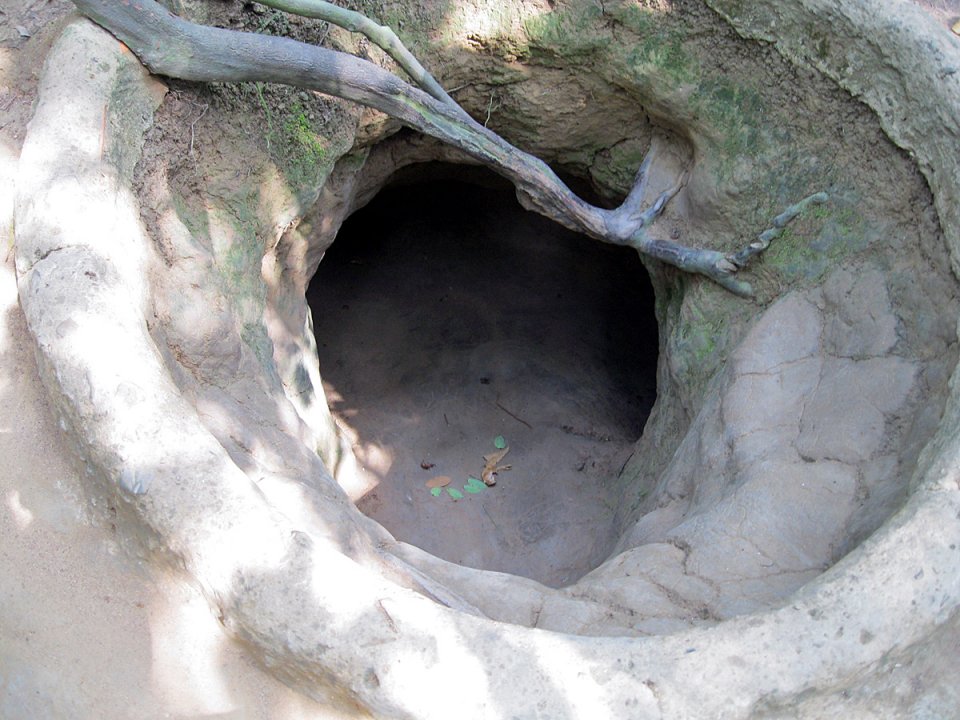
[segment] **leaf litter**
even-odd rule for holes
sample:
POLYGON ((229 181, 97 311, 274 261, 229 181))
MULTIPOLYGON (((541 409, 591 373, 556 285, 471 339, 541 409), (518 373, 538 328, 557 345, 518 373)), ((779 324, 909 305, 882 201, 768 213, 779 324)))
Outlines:
POLYGON ((482 481, 488 486, 496 485, 496 477, 499 472, 511 469, 511 465, 499 465, 500 461, 506 456, 510 449, 507 445, 495 452, 484 456, 484 467, 481 476, 482 481))
MULTIPOLYGON (((497 435, 492 442, 497 451, 483 456, 484 466, 479 478, 470 475, 463 487, 463 491, 470 494, 478 494, 487 488, 496 484, 498 473, 512 468, 511 464, 501 465, 500 463, 510 450, 503 435, 497 435)), ((464 495, 460 490, 449 486, 453 480, 450 476, 440 475, 427 480, 425 484, 433 497, 439 497, 445 488, 448 495, 455 500, 463 499, 464 495)), ((425 469, 433 468, 434 464, 425 462, 420 465, 425 469)))

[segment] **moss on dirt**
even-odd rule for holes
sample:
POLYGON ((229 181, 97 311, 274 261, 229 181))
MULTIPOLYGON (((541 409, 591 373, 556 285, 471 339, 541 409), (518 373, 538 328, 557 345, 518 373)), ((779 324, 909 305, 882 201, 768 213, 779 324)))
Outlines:
POLYGON ((697 110, 717 133, 718 144, 725 162, 719 166, 728 170, 736 158, 760 155, 766 146, 762 130, 765 108, 761 95, 755 88, 737 84, 725 77, 710 76, 704 78, 698 83, 695 104, 697 110))
POLYGON ((524 22, 530 55, 544 54, 569 59, 573 59, 602 51, 608 40, 600 24, 603 13, 599 6, 592 4, 581 4, 559 8, 552 12, 528 17, 524 22))
MULTIPOLYGON (((661 120, 668 124, 680 123, 703 144, 710 146, 710 163, 720 183, 727 180, 744 157, 762 157, 770 152, 768 120, 771 110, 759 85, 748 82, 745 75, 718 71, 714 63, 703 59, 697 29, 681 19, 656 7, 623 2, 601 5, 582 2, 561 6, 552 12, 530 17, 525 22, 530 63, 554 66, 575 63, 603 67, 608 80, 627 89, 646 113, 660 105, 661 120)), ((620 158, 608 158, 606 174, 632 176, 642 159, 626 153, 620 158)))
POLYGON ((261 276, 260 267, 265 250, 266 220, 260 217, 264 204, 259 183, 244 183, 235 188, 216 187, 210 188, 213 200, 210 211, 210 222, 216 230, 212 243, 213 257, 213 267, 219 288, 224 297, 229 298, 235 314, 241 323, 260 322, 266 303, 266 289, 261 276))
POLYGON ((330 101, 313 93, 298 92, 288 88, 268 87, 258 84, 253 87, 257 101, 264 118, 263 141, 268 154, 284 177, 290 189, 306 206, 324 182, 337 158, 345 149, 341 129, 336 124, 336 112, 330 101))
POLYGON ((631 187, 635 179, 637 170, 641 165, 649 148, 649 141, 644 137, 627 139, 608 148, 602 148, 595 151, 591 158, 591 162, 587 165, 586 172, 598 187, 609 188, 615 188, 625 195, 631 187))
POLYGON ((131 112, 131 108, 142 102, 143 88, 142 69, 132 56, 127 56, 118 69, 117 80, 112 90, 105 118, 103 145, 107 150, 120 173, 122 182, 129 182, 132 178, 139 158, 144 136, 151 123, 151 116, 143 112, 131 112), (129 118, 137 118, 139 123, 130 122, 129 118))
POLYGON ((774 240, 770 247, 762 256, 762 265, 776 272, 782 283, 791 284, 798 282, 805 284, 817 283, 842 260, 867 248, 874 234, 869 228, 865 218, 853 205, 836 200, 814 209, 805 216, 801 216, 785 229, 782 235, 774 240))
POLYGON ((642 72, 645 68, 652 68, 655 73, 664 75, 671 83, 682 84, 695 82, 702 72, 695 57, 686 47, 686 35, 679 28, 664 20, 663 13, 653 9, 630 4, 622 4, 613 8, 612 13, 613 19, 622 26, 635 33, 639 41, 625 48, 629 65, 642 72))
POLYGON ((679 380, 691 399, 700 397, 712 377, 723 364, 731 339, 729 330, 735 322, 736 314, 721 295, 722 291, 701 287, 696 289, 690 288, 684 295, 684 300, 673 314, 673 321, 668 324, 667 351, 675 378, 679 380))
POLYGON ((210 247, 212 243, 209 225, 209 218, 206 212, 196 207, 197 202, 192 202, 186 198, 179 192, 172 190, 171 195, 174 210, 178 218, 193 238, 205 247, 210 247))
POLYGON ((248 322, 243 324, 240 334, 242 340, 252 351, 265 375, 277 386, 281 383, 274 360, 274 346, 265 326, 260 322, 248 322))

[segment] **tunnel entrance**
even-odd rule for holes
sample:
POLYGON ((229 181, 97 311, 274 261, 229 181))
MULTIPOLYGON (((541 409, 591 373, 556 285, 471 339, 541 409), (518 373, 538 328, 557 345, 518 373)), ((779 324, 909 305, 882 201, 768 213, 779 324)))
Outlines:
POLYGON ((367 491, 357 506, 402 540, 457 564, 529 577, 554 587, 569 584, 606 559, 616 539, 613 518, 619 499, 615 480, 640 434, 655 399, 658 338, 650 280, 635 250, 599 244, 520 208, 509 185, 492 174, 450 165, 421 165, 348 219, 320 264, 308 290, 326 396, 337 422, 350 436, 367 491), (483 483, 484 470, 503 465, 492 487, 483 483))

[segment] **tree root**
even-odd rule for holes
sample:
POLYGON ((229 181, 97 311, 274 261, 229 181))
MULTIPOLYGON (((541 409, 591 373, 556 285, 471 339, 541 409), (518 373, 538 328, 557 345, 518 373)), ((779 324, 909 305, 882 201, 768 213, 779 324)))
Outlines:
POLYGON ((760 233, 755 241, 745 248, 727 259, 737 268, 741 268, 747 265, 751 259, 768 248, 772 241, 781 235, 786 225, 811 205, 818 205, 827 202, 829 198, 828 194, 824 192, 818 192, 789 207, 774 219, 772 227, 760 233))
POLYGON ((437 100, 466 115, 466 113, 409 51, 390 27, 380 25, 361 13, 337 6, 324 0, 260 0, 261 4, 283 11, 309 18, 320 19, 349 31, 362 34, 382 49, 397 63, 418 86, 437 100))
POLYGON ((826 193, 817 193, 788 208, 749 246, 732 255, 706 249, 691 248, 649 236, 647 230, 686 181, 682 175, 673 188, 662 193, 649 208, 642 205, 647 193, 646 181, 653 154, 644 159, 631 192, 618 208, 610 210, 590 205, 573 193, 542 160, 523 152, 469 116, 407 50, 393 32, 362 15, 321 0, 262 0, 268 6, 308 17, 317 18, 365 35, 391 55, 419 87, 415 87, 375 65, 352 55, 283 38, 202 26, 183 20, 152 0, 131 3, 109 0, 73 0, 80 11, 124 42, 153 73, 193 81, 240 82, 273 82, 310 89, 368 106, 392 116, 410 127, 452 145, 514 183, 520 204, 569 228, 605 242, 633 247, 642 253, 688 272, 702 274, 740 296, 752 296, 751 285, 734 277, 755 256, 765 250, 786 224, 810 204, 824 202, 826 193))

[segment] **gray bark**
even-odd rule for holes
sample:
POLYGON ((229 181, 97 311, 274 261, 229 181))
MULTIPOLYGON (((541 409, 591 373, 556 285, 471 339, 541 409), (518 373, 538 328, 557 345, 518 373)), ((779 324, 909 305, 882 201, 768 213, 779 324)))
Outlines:
POLYGON ((415 82, 420 88, 439 101, 467 115, 464 111, 409 51, 390 27, 380 25, 369 18, 357 12, 337 6, 324 0, 260 0, 261 4, 301 16, 323 20, 352 32, 361 33, 385 51, 415 82))

